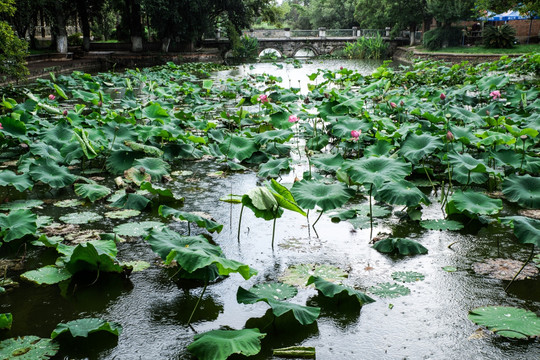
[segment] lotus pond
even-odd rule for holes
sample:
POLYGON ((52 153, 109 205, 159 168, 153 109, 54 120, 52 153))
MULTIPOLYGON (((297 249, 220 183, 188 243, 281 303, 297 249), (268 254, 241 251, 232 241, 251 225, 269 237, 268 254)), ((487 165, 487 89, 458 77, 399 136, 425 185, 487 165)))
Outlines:
POLYGON ((209 64, 174 65, 93 75, 81 73, 44 79, 27 88, 5 89, 0 110, 0 359, 222 359, 246 356, 257 359, 297 358, 344 359, 539 359, 540 355, 540 282, 538 277, 540 236, 539 54, 475 66, 422 62, 408 68, 346 62, 252 64, 229 69, 209 64))

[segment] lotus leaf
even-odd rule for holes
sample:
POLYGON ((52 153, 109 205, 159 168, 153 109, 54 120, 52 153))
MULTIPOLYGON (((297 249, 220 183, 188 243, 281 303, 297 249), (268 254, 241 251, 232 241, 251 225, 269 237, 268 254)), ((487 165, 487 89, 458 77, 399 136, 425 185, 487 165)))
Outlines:
POLYGON ((117 234, 123 236, 147 236, 149 231, 153 229, 159 230, 165 226, 163 223, 154 221, 146 221, 142 222, 135 222, 127 223, 116 226, 113 230, 117 234))
POLYGON ((46 144, 42 142, 40 142, 32 145, 30 149, 30 153, 34 155, 45 159, 49 159, 57 163, 63 162, 63 157, 60 152, 55 147, 46 144))
POLYGON ((449 199, 446 208, 447 215, 458 213, 477 215, 493 215, 498 213, 502 208, 502 200, 498 199, 492 199, 481 193, 470 190, 464 192, 460 191, 456 191, 449 199))
POLYGON ((252 156, 257 150, 255 140, 238 136, 230 136, 222 142, 219 146, 220 151, 229 158, 235 158, 240 161, 246 160, 252 156))
POLYGON ((283 210, 279 206, 279 204, 276 198, 269 189, 261 187, 256 187, 248 192, 247 194, 242 196, 242 204, 252 210, 257 218, 262 218, 266 220, 272 220, 278 218, 283 214, 283 210))
POLYGON ((144 158, 142 159, 138 159, 133 162, 133 167, 140 168, 140 167, 144 168, 147 173, 150 174, 153 180, 161 180, 162 176, 168 174, 170 170, 170 165, 163 160, 159 158, 144 158))
MULTIPOLYGON (((354 229, 366 229, 371 227, 372 222, 370 217, 368 216, 360 216, 353 218, 347 221, 353 225, 354 229)), ((373 225, 375 225, 378 223, 375 221, 373 221, 373 225)))
POLYGON ((373 248, 382 253, 390 253, 397 252, 401 255, 408 255, 425 254, 429 251, 419 243, 413 240, 401 238, 388 238, 376 242, 373 246, 373 248))
POLYGON ((30 282, 32 282, 38 285, 49 285, 59 283, 66 280, 71 278, 73 274, 69 272, 66 268, 50 265, 34 270, 28 271, 22 274, 21 278, 30 282))
POLYGON ((401 145, 399 152, 403 157, 415 164, 419 163, 422 159, 436 151, 442 148, 443 144, 439 138, 426 134, 417 135, 413 133, 410 133, 401 145))
POLYGON ((204 360, 224 360, 233 354, 241 354, 247 356, 257 355, 261 349, 260 340, 267 335, 262 333, 257 329, 244 329, 242 330, 214 330, 195 335, 194 341, 186 348, 191 352, 199 359, 204 360))
POLYGON ((294 286, 282 283, 275 282, 273 283, 266 283, 258 284, 252 287, 249 291, 255 294, 260 297, 272 299, 277 300, 284 300, 296 296, 298 290, 294 286))
POLYGON ((361 130, 365 133, 372 128, 372 124, 365 120, 360 120, 355 118, 351 118, 345 116, 341 117, 337 117, 337 122, 332 125, 332 131, 331 129, 332 134, 338 138, 351 138, 351 130, 361 130))
POLYGON ((368 290, 375 295, 385 298, 395 298, 400 296, 404 296, 410 294, 410 289, 402 285, 394 283, 382 283, 372 287, 368 290))
POLYGON ((313 136, 306 142, 306 146, 309 150, 318 151, 322 150, 324 147, 328 145, 329 141, 329 136, 325 134, 314 136, 313 136))
MULTIPOLYGON (((373 217, 384 217, 390 214, 391 214, 391 210, 385 207, 377 205, 372 205, 371 210, 373 217)), ((368 216, 370 215, 370 207, 368 202, 367 204, 363 204, 356 206, 352 208, 357 211, 358 214, 360 214, 368 216)))
POLYGON ((64 222, 70 224, 85 224, 91 222, 95 222, 100 220, 104 217, 96 213, 92 212, 80 212, 78 213, 72 213, 65 215, 61 216, 59 219, 64 222))
POLYGON ((219 200, 223 202, 225 202, 235 204, 240 204, 242 201, 242 195, 233 194, 229 194, 229 195, 221 197, 219 200))
POLYGON ((356 217, 358 215, 357 214, 356 210, 352 209, 336 209, 334 210, 333 210, 327 214, 331 219, 331 221, 337 223, 341 221, 348 220, 356 217))
POLYGON ((161 107, 159 103, 151 103, 151 104, 142 109, 142 115, 147 118, 151 120, 160 122, 162 124, 167 120, 169 119, 169 114, 166 110, 161 107))
POLYGON ((485 126, 486 124, 485 120, 478 114, 465 109, 464 108, 452 106, 448 110, 451 115, 455 118, 461 120, 466 125, 472 124, 479 127, 481 126, 485 126))
POLYGON ((12 325, 13 317, 11 313, 0 313, 0 330, 4 330, 5 329, 10 330, 12 325))
POLYGON ((320 207, 323 212, 341 207, 354 195, 354 191, 342 183, 330 184, 328 185, 321 182, 310 180, 300 180, 302 181, 295 182, 291 190, 291 192, 299 205, 304 208, 313 209, 317 206, 320 207))
POLYGON ((486 182, 489 178, 487 173, 483 173, 473 172, 469 171, 464 165, 453 166, 452 175, 452 179, 462 184, 482 184, 486 182))
POLYGON ((396 205, 405 205, 409 207, 415 207, 421 203, 430 204, 428 197, 413 184, 411 182, 404 180, 398 180, 396 181, 389 181, 384 183, 376 192, 375 199, 386 202, 386 203, 396 205))
POLYGON ((59 349, 59 345, 50 339, 40 338, 36 336, 22 336, 22 337, 6 339, 0 342, 0 354, 5 355, 4 359, 9 360, 46 360, 56 355, 59 349))
POLYGON ((114 150, 111 154, 107 159, 106 164, 107 169, 114 174, 122 174, 126 170, 132 167, 135 160, 140 157, 142 153, 129 150, 114 150))
POLYGON ((110 205, 112 207, 126 209, 138 210, 141 211, 146 208, 150 200, 143 196, 138 194, 128 193, 119 198, 110 205))
POLYGON ((376 301, 375 300, 363 293, 352 288, 342 285, 336 284, 332 282, 323 279, 323 278, 315 276, 311 276, 308 280, 307 285, 315 284, 316 289, 325 296, 333 298, 337 295, 343 295, 351 297, 355 297, 360 305, 368 304, 376 301))
POLYGON ((220 275, 228 275, 235 272, 243 276, 246 280, 257 273, 248 266, 237 261, 226 259, 223 255, 221 250, 218 246, 210 244, 207 239, 202 236, 182 236, 175 232, 167 228, 160 231, 152 230, 146 239, 150 244, 153 250, 169 265, 174 259, 182 269, 190 273, 195 271, 212 265, 216 266, 220 275))
POLYGON ((141 190, 145 190, 153 194, 158 195, 162 197, 168 198, 172 198, 176 200, 184 200, 184 198, 179 198, 174 195, 171 190, 160 187, 153 184, 149 182, 144 182, 140 184, 140 188, 141 190))
POLYGON ((457 270, 457 268, 453 266, 445 266, 441 268, 443 269, 441 270, 443 270, 447 272, 456 272, 457 270))
POLYGON ((7 242, 24 237, 24 236, 36 233, 37 229, 37 216, 28 210, 13 210, 8 215, 0 214, 0 235, 3 235, 3 241, 7 242))
POLYGON ((279 183, 273 179, 271 179, 270 184, 270 190, 272 194, 278 203, 279 207, 292 211, 294 211, 306 217, 306 214, 298 205, 289 189, 279 183))
POLYGON ((72 253, 65 256, 65 265, 68 271, 74 274, 80 271, 122 272, 123 268, 115 262, 116 260, 116 246, 114 241, 106 240, 93 240, 76 246, 73 250, 72 253))
POLYGON ((329 281, 338 283, 348 277, 348 273, 340 268, 326 264, 316 265, 318 264, 300 264, 289 267, 279 279, 285 283, 296 286, 304 287, 311 276, 316 276, 329 281))
POLYGON ((274 299, 274 295, 272 294, 264 293, 261 295, 243 288, 239 286, 237 293, 237 299, 238 303, 249 304, 254 304, 261 301, 265 302, 271 307, 273 312, 276 317, 279 317, 291 311, 298 322, 303 325, 307 325, 313 323, 318 317, 320 313, 320 308, 300 305, 274 299))
POLYGON ((540 208, 540 178, 527 175, 520 176, 512 175, 504 179, 502 191, 509 201, 516 202, 521 206, 534 209, 540 208))
POLYGON ((124 219, 137 216, 140 215, 141 212, 137 210, 132 210, 128 209, 126 210, 112 211, 104 214, 105 217, 113 219, 124 219))
POLYGON ((422 274, 417 272, 410 271, 407 271, 403 272, 392 272, 391 276, 393 280, 402 282, 407 283, 412 283, 417 281, 421 281, 425 279, 425 275, 422 274))
POLYGON ((84 204, 84 202, 78 199, 68 199, 66 200, 62 200, 54 203, 54 206, 61 207, 61 208, 72 207, 76 207, 84 204))
POLYGON ((135 184, 139 186, 144 182, 149 182, 153 179, 152 178, 150 174, 146 173, 145 169, 142 168, 140 169, 133 167, 130 168, 124 171, 124 177, 125 177, 127 181, 133 182, 135 184))
POLYGON ((74 188, 76 194, 84 198, 88 198, 92 202, 99 200, 109 195, 111 191, 108 187, 96 184, 86 184, 78 183, 80 184, 75 184, 74 188))
POLYGON ((390 142, 382 140, 379 140, 374 144, 366 147, 364 151, 364 157, 372 157, 389 156, 390 153, 394 148, 390 142))
POLYGON ((274 142, 283 143, 290 140, 294 134, 291 130, 287 129, 283 130, 272 130, 263 132, 258 134, 254 136, 255 143, 257 144, 264 145, 270 142, 274 142))
POLYGON ((348 160, 344 162, 342 167, 353 181, 358 184, 372 184, 377 188, 381 186, 385 181, 394 180, 401 180, 410 174, 412 170, 410 165, 396 159, 383 156, 379 157, 371 157, 354 160, 348 160))
POLYGON ((182 211, 163 205, 161 205, 158 210, 160 215, 166 218, 172 215, 173 217, 190 222, 194 222, 200 227, 207 229, 210 233, 216 232, 220 233, 223 228, 223 225, 211 220, 193 213, 186 212, 182 211))
POLYGON ((420 222, 420 225, 424 228, 430 230, 450 230, 452 231, 459 230, 463 229, 464 225, 461 223, 457 221, 453 220, 447 220, 441 219, 439 220, 424 220, 420 222))
POLYGON ((273 349, 272 354, 274 356, 285 358, 301 358, 305 359, 309 358, 314 359, 316 358, 316 354, 315 347, 295 346, 281 348, 277 349, 273 349))
POLYGON ((532 244, 537 247, 540 247, 540 220, 530 218, 522 216, 512 216, 508 217, 501 218, 502 223, 509 223, 512 225, 514 234, 517 238, 519 243, 526 244, 532 244))
POLYGON ((138 272, 143 271, 149 268, 150 267, 150 263, 141 260, 138 260, 134 261, 129 261, 120 263, 120 265, 124 268, 126 268, 131 269, 132 272, 138 272))
POLYGON ((6 203, 0 205, 0 210, 20 210, 29 209, 37 207, 40 207, 43 203, 43 201, 39 200, 17 200, 6 203))
POLYGON ((524 339, 540 336, 540 320, 535 313, 527 310, 513 307, 495 306, 478 307, 470 311, 468 316, 470 320, 479 325, 484 326, 488 329, 499 335, 510 338, 524 339))
POLYGON ((2 170, 0 173, 0 186, 11 186, 15 187, 17 191, 22 192, 27 189, 33 190, 33 183, 28 175, 29 174, 16 174, 9 170, 2 170))
POLYGON ((484 173, 489 171, 487 170, 493 171, 492 169, 488 168, 486 164, 482 160, 476 159, 467 153, 463 154, 452 153, 454 154, 448 154, 448 158, 451 164, 455 166, 460 166, 465 167, 468 171, 473 172, 484 173))
POLYGON ((88 318, 84 319, 80 319, 58 324, 51 334, 51 339, 54 339, 61 334, 69 332, 72 337, 88 337, 89 334, 101 331, 105 331, 117 336, 121 334, 122 330, 122 326, 115 322, 109 322, 96 318, 88 318))
POLYGON ((314 166, 323 171, 330 173, 334 173, 340 168, 344 161, 343 157, 338 153, 334 155, 329 154, 327 155, 323 155, 315 156, 311 158, 311 162, 314 166))
POLYGON ((270 177, 274 178, 279 176, 281 172, 290 168, 290 160, 287 158, 283 158, 279 159, 274 159, 267 162, 261 165, 259 169, 258 176, 265 178, 270 177))
POLYGON ((164 153, 163 152, 163 151, 153 146, 138 143, 131 141, 125 141, 124 144, 128 147, 135 151, 143 152, 148 155, 155 157, 162 157, 164 153))
POLYGON ((54 162, 45 158, 41 158, 36 160, 30 165, 29 169, 29 173, 32 178, 36 181, 41 181, 49 185, 54 188, 61 188, 72 184, 76 179, 76 177, 70 173, 66 167, 60 166, 54 162))
POLYGON ((0 117, 0 121, 3 127, 2 132, 11 136, 17 139, 24 140, 26 139, 26 135, 27 129, 26 125, 21 121, 9 116, 4 117, 0 117))

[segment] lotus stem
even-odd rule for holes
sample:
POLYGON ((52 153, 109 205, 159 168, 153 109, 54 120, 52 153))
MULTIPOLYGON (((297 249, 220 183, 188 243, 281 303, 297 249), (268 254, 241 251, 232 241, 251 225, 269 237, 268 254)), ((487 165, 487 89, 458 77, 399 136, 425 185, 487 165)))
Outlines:
POLYGON ((205 281, 205 284, 201 294, 198 299, 194 308, 188 320, 188 321, 187 325, 190 326, 192 318, 193 318, 194 314, 198 308, 200 302, 206 290, 208 283, 209 282, 205 281))
POLYGON ((272 251, 274 248, 274 240, 275 236, 276 222, 277 218, 275 217, 273 220, 273 224, 272 241, 271 245, 272 247, 272 251))
POLYGON ((190 226, 190 222, 188 220, 188 236, 190 236, 191 232, 190 226))
MULTIPOLYGON (((117 137, 117 133, 119 128, 117 127, 115 127, 115 131, 114 133, 113 140, 109 149, 108 152, 110 154, 115 143, 117 137)), ((105 158, 101 169, 100 172, 104 172, 103 171, 106 165, 106 158, 105 158)))
POLYGON ((525 140, 523 140, 523 153, 520 166, 520 167, 519 171, 521 174, 523 166, 526 153, 525 148, 525 140))
POLYGON ((318 222, 321 217, 323 213, 323 211, 321 211, 320 215, 318 217, 314 223, 313 223, 312 227, 315 228, 316 223, 318 222))
POLYGON ((422 162, 423 168, 430 183, 435 194, 436 192, 436 190, 434 185, 430 177, 426 167, 425 164, 425 160, 426 159, 422 158, 422 162))
POLYGON ((241 209, 241 210, 239 218, 238 230, 238 234, 237 237, 239 243, 240 241, 240 236, 241 224, 242 218, 244 207, 243 203, 241 209))
POLYGON ((525 267, 532 259, 534 255, 534 252, 535 248, 534 244, 531 244, 531 253, 528 259, 527 260, 520 269, 515 275, 508 285, 507 285, 504 290, 506 293, 508 289, 521 272, 525 267))
POLYGON ((373 184, 370 185, 369 197, 370 215, 370 241, 372 240, 373 228, 373 223, 372 204, 372 192, 373 184))

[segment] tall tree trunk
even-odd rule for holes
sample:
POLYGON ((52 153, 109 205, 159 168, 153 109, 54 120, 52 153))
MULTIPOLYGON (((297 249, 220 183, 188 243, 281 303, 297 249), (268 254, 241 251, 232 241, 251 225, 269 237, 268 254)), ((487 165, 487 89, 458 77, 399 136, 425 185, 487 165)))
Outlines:
POLYGON ((411 24, 409 28, 410 30, 410 46, 412 46, 416 44, 416 39, 415 35, 416 31, 416 24, 411 24))
POLYGON ((77 0, 77 10, 79 14, 80 20, 83 36, 83 50, 87 52, 90 50, 90 25, 88 16, 87 5, 87 0, 77 0))
POLYGON ((131 51, 134 52, 142 52, 143 48, 143 30, 141 20, 141 8, 139 0, 127 0, 130 11, 130 24, 131 46, 132 44, 131 51))
POLYGON ((171 40, 171 38, 169 37, 164 37, 162 40, 162 52, 167 53, 168 51, 171 40))
POLYGON ((58 53, 62 53, 66 54, 68 51, 68 46, 66 24, 66 17, 64 12, 62 3, 56 1, 55 6, 55 21, 54 28, 55 26, 56 44, 56 50, 58 53))

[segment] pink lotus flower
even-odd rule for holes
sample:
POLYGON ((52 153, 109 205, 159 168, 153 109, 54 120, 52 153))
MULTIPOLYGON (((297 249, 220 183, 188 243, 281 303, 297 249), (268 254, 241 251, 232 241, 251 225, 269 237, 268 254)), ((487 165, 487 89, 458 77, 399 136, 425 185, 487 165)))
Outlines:
POLYGON ((397 104, 393 102, 390 102, 390 105, 392 108, 396 108, 397 106, 397 104))
POLYGON ((68 115, 68 111, 66 110, 64 110, 63 113, 64 116, 67 116, 68 115))
POLYGON ((1 122, 0 125, 0 130, 4 129, 3 128, 1 122))
POLYGON ((452 141, 454 140, 454 136, 452 132, 450 131, 448 131, 446 135, 446 137, 448 141, 452 141))
POLYGON ((260 103, 265 103, 269 102, 268 96, 264 94, 262 94, 258 97, 258 101, 262 102, 260 103))
POLYGON ((501 98, 501 94, 499 90, 495 90, 490 93, 490 97, 491 96, 493 100, 497 100, 501 98))
POLYGON ((361 130, 352 130, 351 133, 351 135, 354 141, 357 141, 358 140, 360 135, 361 135, 361 130))
POLYGON ((295 123, 299 121, 297 120, 299 120, 297 116, 293 115, 290 115, 288 121, 290 123, 295 123))
POLYGON ((443 93, 441 93, 440 96, 440 100, 445 100, 446 99, 446 95, 443 93))
POLYGON ((342 67, 341 65, 340 70, 343 70, 343 66, 342 67))
POLYGON ((56 96, 55 98, 55 95, 51 94, 48 96, 48 99, 52 101, 55 100, 56 96))

